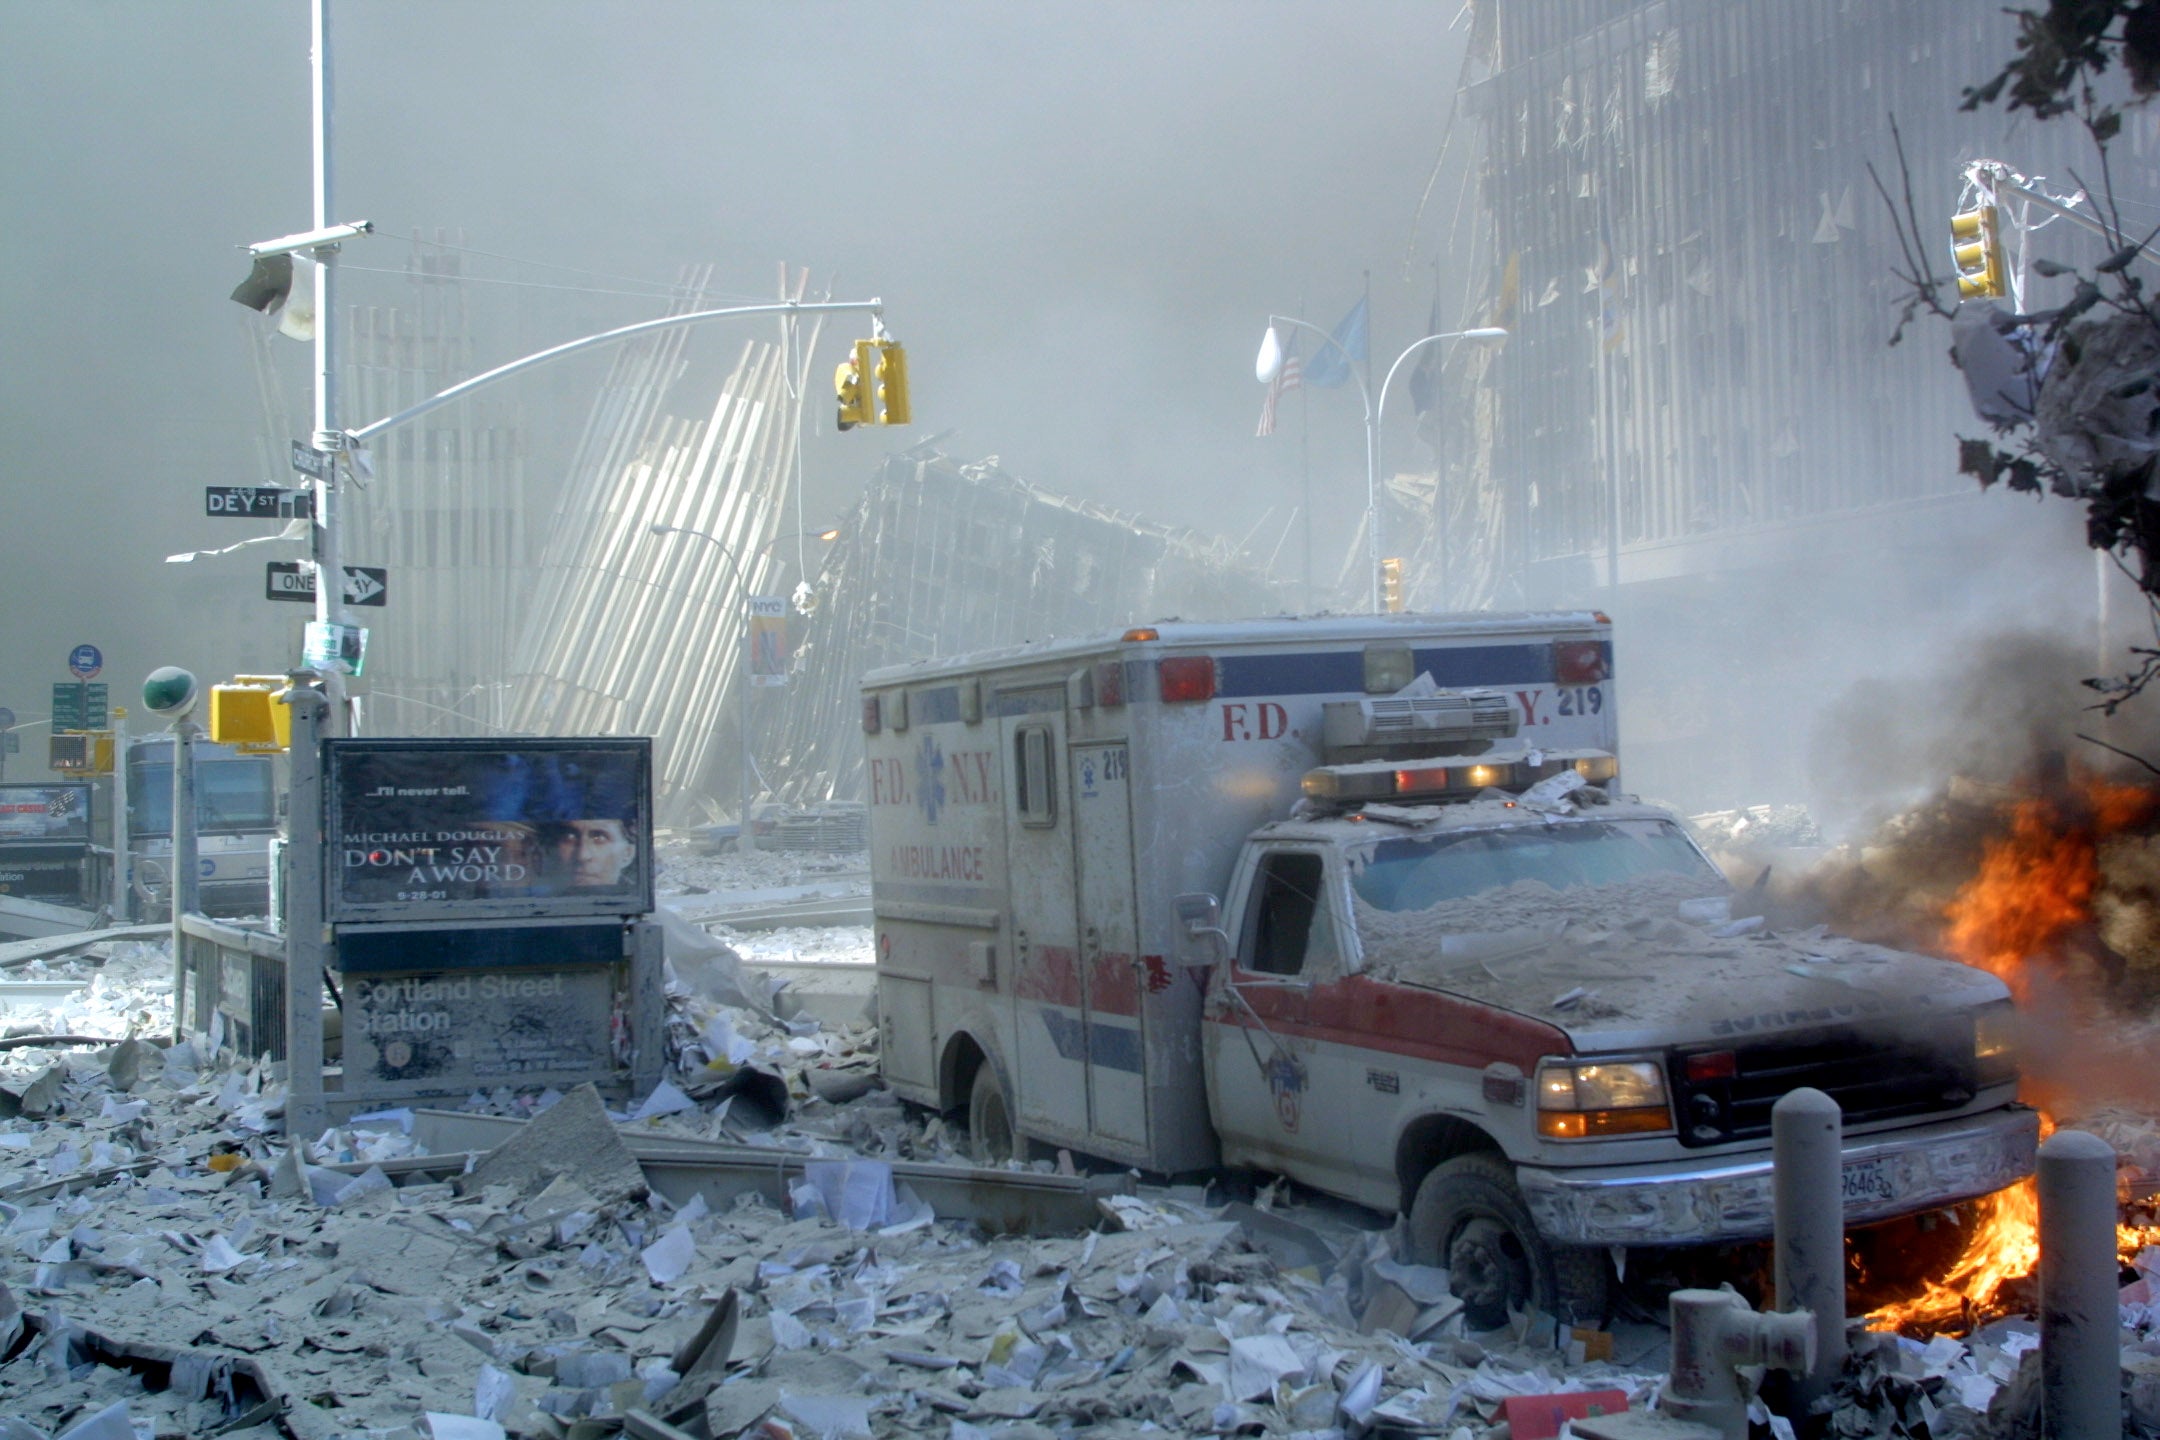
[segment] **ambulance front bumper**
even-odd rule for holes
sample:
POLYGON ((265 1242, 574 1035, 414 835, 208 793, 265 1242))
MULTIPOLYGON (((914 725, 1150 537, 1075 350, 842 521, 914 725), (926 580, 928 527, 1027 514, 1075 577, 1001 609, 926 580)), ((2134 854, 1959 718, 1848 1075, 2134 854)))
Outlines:
MULTIPOLYGON (((1538 1230, 1552 1242, 1571 1245, 1624 1246, 1681 1245, 1768 1238, 1773 1232, 1773 1169, 1767 1149, 1749 1156, 1708 1164, 1686 1160, 1639 1166, 1580 1168, 1518 1166, 1517 1180, 1538 1230)), ((1849 1137, 1843 1147, 1844 1214, 1847 1226, 1857 1226, 1940 1207, 1994 1192, 2033 1174, 2038 1140, 2038 1113, 2015 1106, 1929 1125, 1849 1137)))

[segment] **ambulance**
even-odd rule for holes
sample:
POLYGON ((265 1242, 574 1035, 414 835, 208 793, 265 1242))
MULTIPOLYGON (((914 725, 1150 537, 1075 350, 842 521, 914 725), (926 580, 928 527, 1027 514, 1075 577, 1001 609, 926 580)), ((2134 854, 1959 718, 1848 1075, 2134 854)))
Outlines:
POLYGON ((1855 1226, 1933 1211, 2010 1185, 2032 1171, 2038 1118, 2015 1102, 2014 1017, 2002 982, 1972 968, 1811 932, 1778 935, 1753 915, 1672 814, 1623 792, 1610 621, 1594 612, 1173 622, 884 669, 865 677, 862 697, 883 1076, 902 1098, 964 1117, 979 1158, 995 1163, 1063 1149, 1163 1174, 1255 1166, 1408 1220, 1418 1259, 1446 1266, 1474 1321, 1497 1324, 1511 1307, 1598 1321, 1625 1249, 1750 1240, 1770 1232, 1770 1106, 1789 1089, 1814 1085, 1843 1105, 1845 1217, 1855 1226))

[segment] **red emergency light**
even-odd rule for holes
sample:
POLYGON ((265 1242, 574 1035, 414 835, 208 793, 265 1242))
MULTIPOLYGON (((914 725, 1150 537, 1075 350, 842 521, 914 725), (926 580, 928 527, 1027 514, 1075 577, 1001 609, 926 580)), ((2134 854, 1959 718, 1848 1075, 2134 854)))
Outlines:
POLYGON ((1216 666, 1212 656, 1177 656, 1163 658, 1157 662, 1160 697, 1163 702, 1203 702, 1212 699, 1216 692, 1216 666))

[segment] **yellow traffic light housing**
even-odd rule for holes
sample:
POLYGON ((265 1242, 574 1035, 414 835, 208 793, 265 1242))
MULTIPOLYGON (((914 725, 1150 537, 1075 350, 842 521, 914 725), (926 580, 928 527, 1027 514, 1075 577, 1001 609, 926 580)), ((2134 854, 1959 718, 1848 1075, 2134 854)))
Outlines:
POLYGON ((1389 557, 1381 560, 1384 608, 1387 613, 1401 613, 1404 608, 1404 599, 1402 579, 1402 562, 1400 558, 1389 557))
POLYGON ((866 378, 872 370, 871 352, 875 345, 870 341, 856 341, 851 358, 836 367, 834 381, 838 403, 837 429, 845 431, 857 425, 877 423, 866 387, 866 378))
POLYGON ((1959 299, 1964 300, 2003 297, 2009 292, 2000 238, 2000 219, 1998 207, 1991 203, 1953 215, 1951 222, 1954 267, 1956 271, 1959 299))
POLYGON ((211 741, 233 745, 243 753, 274 753, 290 748, 291 709, 277 699, 288 683, 281 677, 244 676, 211 688, 208 730, 211 741))
POLYGON ((874 373, 874 394, 872 398, 872 410, 877 423, 887 425, 906 425, 911 423, 911 415, 904 348, 898 343, 890 340, 876 341, 878 356, 874 373))

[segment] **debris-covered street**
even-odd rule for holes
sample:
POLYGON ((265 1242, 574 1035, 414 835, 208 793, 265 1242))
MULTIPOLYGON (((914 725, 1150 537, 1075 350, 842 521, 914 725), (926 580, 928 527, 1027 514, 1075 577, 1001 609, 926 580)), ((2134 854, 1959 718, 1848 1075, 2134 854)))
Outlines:
MULTIPOLYGON (((338 1126, 295 1151, 281 1131, 282 1089, 266 1067, 170 1038, 171 960, 156 941, 122 941, 9 968, 1 985, 47 987, 32 999, 8 996, 0 1141, 1 1435, 28 1436, 669 1436, 1213 1434, 1542 1435, 1529 1396, 1616 1394, 1640 1411, 1664 1383, 1669 1343, 1655 1277, 1630 1290, 1611 1331, 1576 1330, 1518 1312, 1501 1331, 1470 1331, 1443 1271, 1406 1263, 1384 1218, 1282 1185, 1173 1184, 1045 1161, 1001 1173, 966 1169, 965 1134, 886 1095, 876 1080, 876 1030, 862 1018, 817 1019, 774 983, 811 991, 798 966, 863 964, 866 927, 766 930, 699 953, 703 985, 670 980, 668 1080, 627 1114, 590 1091, 476 1094, 458 1111, 396 1109, 338 1126), (41 1043, 54 1034, 121 1043, 41 1043)), ((1928 1340, 1882 1338, 1858 1351, 1837 1398, 1839 1435, 1987 1436, 2033 1382, 2034 1326, 2015 1317, 1928 1340)), ((710 857, 684 844, 669 849, 662 897, 683 908, 810 891, 844 895, 860 878, 859 857, 710 857)), ((2140 1282, 2124 1293, 2124 1387, 2135 1434, 2160 1434, 2160 1312, 2140 1282)), ((2160 1176, 2160 1123, 2123 1111, 2093 1123, 2133 1168, 2160 1176)))

